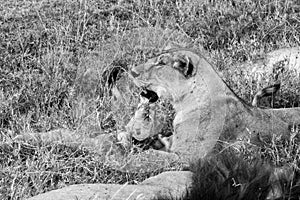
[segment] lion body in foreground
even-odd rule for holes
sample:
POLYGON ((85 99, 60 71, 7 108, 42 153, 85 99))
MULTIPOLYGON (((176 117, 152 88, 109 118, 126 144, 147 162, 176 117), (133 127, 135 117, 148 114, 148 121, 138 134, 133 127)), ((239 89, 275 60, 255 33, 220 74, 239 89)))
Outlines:
POLYGON ((249 105, 239 98, 227 85, 220 77, 207 60, 199 54, 191 50, 183 48, 172 48, 165 51, 156 57, 149 59, 146 63, 136 66, 131 69, 131 73, 134 78, 134 82, 141 87, 154 92, 161 98, 168 99, 172 103, 176 113, 173 124, 175 132, 173 134, 173 143, 171 149, 172 152, 179 156, 179 160, 186 162, 204 157, 208 154, 216 150, 219 144, 229 144, 244 138, 249 138, 251 142, 257 144, 270 141, 273 136, 288 138, 290 134, 290 127, 296 124, 300 123, 300 108, 280 109, 262 109, 249 105))

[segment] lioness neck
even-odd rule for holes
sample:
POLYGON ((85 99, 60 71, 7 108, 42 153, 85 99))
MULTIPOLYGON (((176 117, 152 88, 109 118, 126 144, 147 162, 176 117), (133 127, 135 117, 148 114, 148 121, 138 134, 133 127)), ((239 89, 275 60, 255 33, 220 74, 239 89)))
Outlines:
POLYGON ((272 136, 273 132, 280 133, 287 132, 287 124, 282 121, 275 116, 268 113, 261 109, 252 107, 248 105, 237 96, 222 80, 217 73, 205 59, 201 57, 197 66, 199 66, 197 75, 191 79, 190 85, 180 100, 174 102, 174 107, 176 111, 176 115, 173 123, 175 130, 176 141, 171 148, 182 153, 190 154, 190 152, 202 152, 202 155, 197 156, 204 157, 209 152, 211 152, 217 142, 221 140, 227 142, 234 141, 238 138, 247 136, 255 140, 261 136, 268 136, 272 136), (189 147, 183 145, 190 140, 189 147), (178 133, 182 136, 177 137, 178 133))
POLYGON ((173 149, 184 154, 191 154, 191 152, 195 152, 195 155, 203 157, 212 150, 219 139, 224 127, 226 116, 226 105, 224 105, 223 101, 227 93, 231 93, 231 91, 214 70, 210 67, 211 65, 203 58, 199 58, 198 62, 195 66, 199 66, 196 76, 190 79, 189 88, 185 92, 180 101, 174 101, 174 107, 176 111, 176 115, 173 123, 175 130, 175 138, 172 149, 173 149), (184 144, 190 140, 190 144, 187 148, 184 144), (201 152, 201 156, 200 154, 196 152, 201 152), (180 137, 176 136, 180 134, 180 137))

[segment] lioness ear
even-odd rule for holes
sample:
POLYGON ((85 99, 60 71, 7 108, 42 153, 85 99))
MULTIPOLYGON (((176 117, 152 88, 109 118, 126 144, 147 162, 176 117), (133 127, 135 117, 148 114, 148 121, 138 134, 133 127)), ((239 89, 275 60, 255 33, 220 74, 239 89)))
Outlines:
POLYGON ((167 51, 171 49, 182 48, 180 45, 173 42, 168 42, 167 45, 163 50, 163 51, 167 51))
POLYGON ((185 57, 179 57, 174 60, 173 67, 178 70, 187 78, 191 77, 191 76, 195 75, 196 71, 191 59, 187 56, 183 56, 185 57))

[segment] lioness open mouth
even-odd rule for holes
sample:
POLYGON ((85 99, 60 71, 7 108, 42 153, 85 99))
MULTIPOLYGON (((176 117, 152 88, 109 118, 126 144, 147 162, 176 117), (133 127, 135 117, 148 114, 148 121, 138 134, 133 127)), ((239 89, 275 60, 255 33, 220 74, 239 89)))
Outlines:
POLYGON ((140 94, 141 96, 147 98, 149 102, 149 103, 153 103, 157 101, 159 98, 156 92, 153 91, 148 89, 144 88, 142 92, 140 94))

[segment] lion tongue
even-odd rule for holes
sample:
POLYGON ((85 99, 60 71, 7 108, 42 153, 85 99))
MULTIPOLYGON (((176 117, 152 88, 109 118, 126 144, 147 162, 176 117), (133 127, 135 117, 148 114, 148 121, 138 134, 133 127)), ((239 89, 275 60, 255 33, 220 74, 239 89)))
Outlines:
POLYGON ((140 104, 149 104, 149 99, 141 95, 140 96, 140 104))

